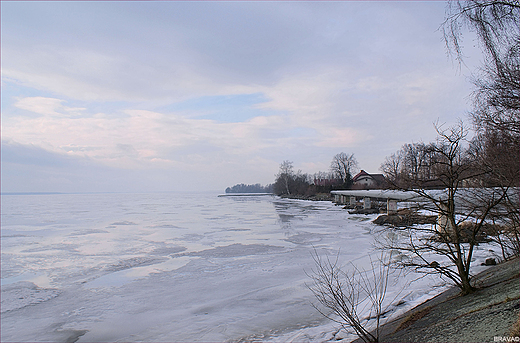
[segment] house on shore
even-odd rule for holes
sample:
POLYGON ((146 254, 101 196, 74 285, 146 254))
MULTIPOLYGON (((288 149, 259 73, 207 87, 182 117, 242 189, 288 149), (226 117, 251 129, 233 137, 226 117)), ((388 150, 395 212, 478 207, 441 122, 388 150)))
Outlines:
POLYGON ((361 170, 358 174, 353 177, 351 189, 354 190, 378 189, 382 189, 387 188, 388 184, 383 174, 370 174, 363 170, 361 170))

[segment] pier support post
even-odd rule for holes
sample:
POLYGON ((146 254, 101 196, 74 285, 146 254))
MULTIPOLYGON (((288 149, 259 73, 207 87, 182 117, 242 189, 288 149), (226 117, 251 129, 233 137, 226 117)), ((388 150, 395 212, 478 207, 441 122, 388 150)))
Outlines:
POLYGON ((397 201, 392 199, 387 199, 387 215, 397 214, 397 201))
POLYGON ((364 200, 364 209, 370 209, 371 207, 371 198, 369 197, 365 197, 364 200))
POLYGON ((354 196, 350 196, 350 206, 353 208, 355 208, 356 204, 356 197, 354 196))

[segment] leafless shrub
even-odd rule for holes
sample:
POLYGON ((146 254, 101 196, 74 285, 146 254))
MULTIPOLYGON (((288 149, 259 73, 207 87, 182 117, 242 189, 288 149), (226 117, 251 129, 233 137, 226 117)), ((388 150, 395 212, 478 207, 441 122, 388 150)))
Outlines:
POLYGON ((365 342, 379 342, 381 322, 388 308, 388 302, 385 302, 388 287, 390 271, 389 265, 382 254, 376 262, 371 259, 371 271, 359 268, 350 263, 350 271, 344 271, 338 264, 339 253, 333 261, 328 258, 322 259, 315 250, 313 256, 315 268, 309 276, 313 282, 308 287, 324 309, 313 304, 314 308, 325 317, 341 325, 345 331, 355 334, 365 342), (375 329, 371 332, 367 327, 367 319, 375 319, 375 329), (368 318, 362 318, 361 315, 368 313, 368 318))

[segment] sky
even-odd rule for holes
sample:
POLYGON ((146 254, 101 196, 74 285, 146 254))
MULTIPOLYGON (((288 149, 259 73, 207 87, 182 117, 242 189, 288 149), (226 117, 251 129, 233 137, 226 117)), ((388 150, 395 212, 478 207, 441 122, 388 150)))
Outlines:
POLYGON ((435 139, 434 121, 452 126, 470 110, 471 85, 469 77, 482 58, 470 34, 465 35, 465 65, 460 66, 448 56, 440 27, 445 17, 446 1, 244 2, 240 1, 76 2, 9 2, 1 2, 1 192, 94 192, 221 191, 238 183, 273 183, 281 161, 292 161, 295 169, 310 174, 328 170, 333 156, 341 152, 353 153, 361 169, 378 174, 381 163, 404 144, 435 139))

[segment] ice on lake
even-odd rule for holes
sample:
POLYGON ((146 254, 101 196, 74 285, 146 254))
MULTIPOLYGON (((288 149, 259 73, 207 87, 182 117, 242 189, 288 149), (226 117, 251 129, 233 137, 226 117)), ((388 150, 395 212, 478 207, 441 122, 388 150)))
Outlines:
MULTIPOLYGON (((334 258, 339 250, 340 263, 368 267, 373 248, 374 216, 353 216, 333 203, 290 200, 270 196, 256 197, 218 197, 214 194, 162 194, 92 194, 2 195, 1 341, 14 342, 66 341, 91 342, 141 341, 152 342, 219 342, 236 341, 315 342, 344 338, 347 342, 351 336, 333 336, 338 327, 321 316, 310 304, 315 301, 307 286, 314 264, 311 254, 314 250, 321 255, 334 258)), ((438 279, 424 278, 409 284, 416 276, 409 274, 399 278, 389 292, 398 295, 393 313, 401 312, 438 293, 444 286, 438 279)), ((487 252, 482 248, 481 259, 487 252)))

